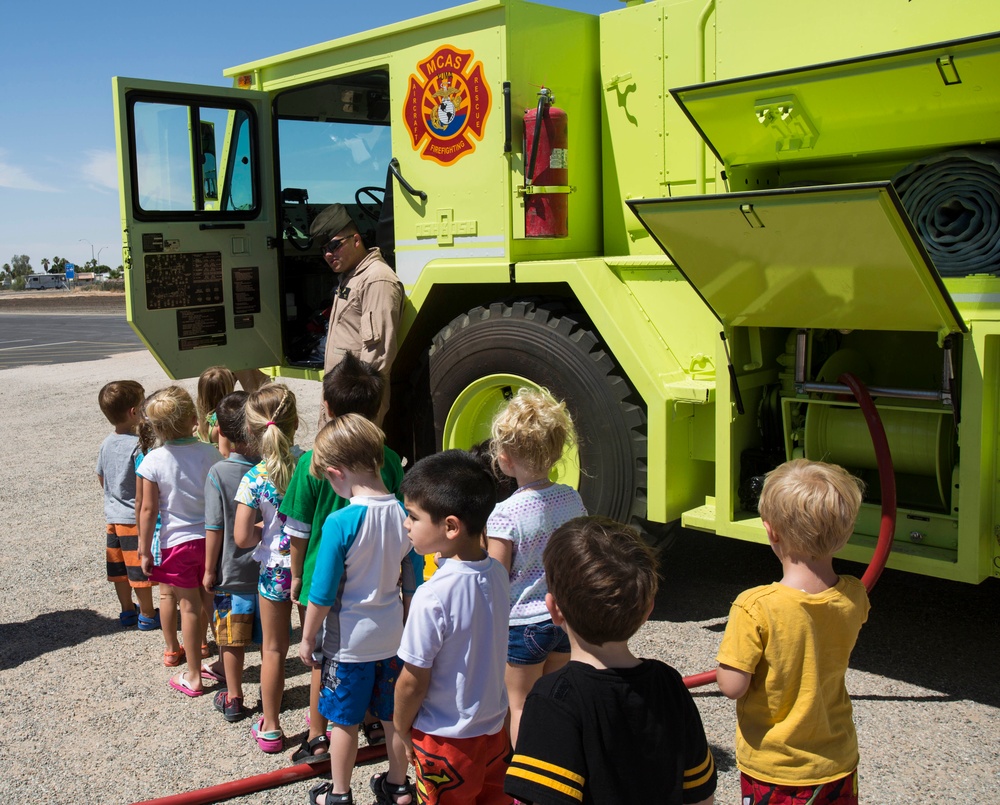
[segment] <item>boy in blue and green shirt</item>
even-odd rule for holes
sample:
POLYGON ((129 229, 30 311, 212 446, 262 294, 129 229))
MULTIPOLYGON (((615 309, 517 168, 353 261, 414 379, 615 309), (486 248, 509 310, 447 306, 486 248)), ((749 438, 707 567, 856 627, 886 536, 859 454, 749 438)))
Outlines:
MULTIPOLYGON (((290 537, 292 581, 292 598, 299 605, 300 621, 304 620, 305 605, 308 601, 324 523, 330 514, 348 505, 350 501, 337 495, 329 483, 310 474, 313 450, 301 455, 280 507, 280 513, 286 516, 285 533, 290 537)), ((380 406, 384 381, 376 369, 349 353, 323 379, 323 401, 330 418, 354 412, 374 422, 380 406)), ((309 734, 292 757, 293 762, 318 763, 329 759, 329 742, 326 735, 327 721, 318 711, 319 694, 322 686, 320 669, 313 669, 310 688, 310 717, 309 734)), ((386 445, 381 475, 387 490, 397 496, 403 476, 402 462, 397 453, 386 445)), ((413 554, 415 578, 403 578, 404 604, 415 590, 417 579, 422 578, 422 558, 413 554)), ((377 726, 366 727, 366 734, 377 726)))

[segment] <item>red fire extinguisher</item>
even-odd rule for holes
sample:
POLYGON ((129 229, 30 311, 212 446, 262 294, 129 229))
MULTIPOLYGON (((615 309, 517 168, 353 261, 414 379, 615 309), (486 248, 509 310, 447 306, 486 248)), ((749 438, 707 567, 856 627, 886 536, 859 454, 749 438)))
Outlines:
POLYGON ((524 152, 528 159, 525 175, 525 233, 528 238, 566 237, 568 233, 568 135, 568 119, 565 111, 553 106, 554 95, 544 87, 540 90, 537 108, 527 110, 524 115, 524 152))

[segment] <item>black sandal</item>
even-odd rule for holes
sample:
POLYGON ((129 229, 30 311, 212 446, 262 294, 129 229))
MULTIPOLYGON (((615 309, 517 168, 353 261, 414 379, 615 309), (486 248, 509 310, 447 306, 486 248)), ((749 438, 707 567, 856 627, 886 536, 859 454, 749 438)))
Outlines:
POLYGON ((333 783, 329 781, 319 783, 311 788, 309 792, 309 797, 311 805, 320 805, 317 801, 319 796, 326 796, 325 805, 353 805, 353 801, 352 794, 350 790, 345 794, 337 794, 332 792, 333 783))
POLYGON ((376 798, 377 805, 397 805, 397 798, 408 795, 411 797, 410 805, 417 805, 416 790, 407 777, 403 784, 390 784, 387 779, 388 771, 371 776, 370 787, 376 798))
POLYGON ((369 723, 362 723, 361 726, 365 736, 368 746, 374 746, 382 745, 386 743, 385 731, 384 726, 381 721, 376 720, 369 723), (377 731, 382 734, 373 737, 372 733, 377 731))
POLYGON ((330 743, 329 739, 324 733, 310 740, 304 740, 300 746, 291 757, 292 762, 296 764, 305 763, 311 765, 322 763, 330 760, 330 743), (313 751, 319 747, 323 747, 324 751, 318 754, 313 751))

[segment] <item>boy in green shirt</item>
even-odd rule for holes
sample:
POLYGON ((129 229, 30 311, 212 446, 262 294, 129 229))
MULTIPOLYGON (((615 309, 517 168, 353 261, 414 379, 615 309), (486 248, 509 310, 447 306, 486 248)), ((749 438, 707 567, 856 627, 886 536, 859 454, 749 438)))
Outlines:
MULTIPOLYGON (((287 517, 284 529, 290 540, 292 582, 291 597, 299 606, 300 622, 303 622, 324 523, 329 515, 349 504, 349 500, 337 495, 329 483, 310 474, 312 454, 312 450, 301 455, 280 507, 280 513, 287 517)), ((323 401, 329 418, 354 413, 374 422, 381 402, 384 382, 377 369, 349 353, 323 378, 323 401)), ((310 715, 309 734, 292 757, 294 763, 319 763, 329 759, 329 741, 326 735, 327 722, 317 710, 322 678, 319 669, 312 669, 310 690, 310 715)), ((386 445, 381 475, 387 489, 397 495, 403 476, 401 458, 386 445)), ((415 578, 403 580, 404 601, 414 593, 417 579, 422 578, 422 563, 415 560, 415 578)), ((375 721, 365 725, 366 738, 374 731, 381 731, 381 724, 375 721)))

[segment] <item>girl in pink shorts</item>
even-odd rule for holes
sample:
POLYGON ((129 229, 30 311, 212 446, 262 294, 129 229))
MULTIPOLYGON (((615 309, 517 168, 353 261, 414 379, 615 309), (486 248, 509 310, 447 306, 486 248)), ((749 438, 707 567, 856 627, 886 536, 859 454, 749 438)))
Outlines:
MULTIPOLYGON (((171 587, 181 610, 181 631, 187 651, 187 668, 170 679, 169 686, 188 696, 202 696, 200 646, 206 632, 205 612, 212 598, 202 587, 205 565, 204 488, 209 469, 223 457, 214 446, 200 441, 192 435, 198 423, 197 410, 188 392, 179 386, 170 386, 155 393, 146 401, 145 414, 162 446, 146 455, 137 472, 143 480, 143 493, 139 515, 139 552, 142 569, 152 580, 171 587), (161 554, 160 564, 153 566, 152 541, 158 515, 160 519, 159 535, 161 554)), ((173 626, 163 620, 164 627, 173 626)))

